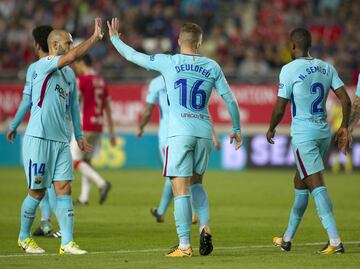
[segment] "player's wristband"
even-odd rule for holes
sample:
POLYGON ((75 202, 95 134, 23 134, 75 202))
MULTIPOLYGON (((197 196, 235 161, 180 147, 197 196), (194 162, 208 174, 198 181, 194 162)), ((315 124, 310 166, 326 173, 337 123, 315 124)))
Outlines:
POLYGON ((238 128, 233 128, 233 133, 235 134, 239 134, 240 135, 241 134, 241 130, 238 128))

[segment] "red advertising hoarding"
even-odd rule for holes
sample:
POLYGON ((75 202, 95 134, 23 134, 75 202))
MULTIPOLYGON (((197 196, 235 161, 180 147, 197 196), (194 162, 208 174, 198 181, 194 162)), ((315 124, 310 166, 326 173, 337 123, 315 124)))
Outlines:
MULTIPOLYGON (((271 85, 231 84, 231 87, 238 101, 241 112, 241 122, 247 126, 258 125, 267 125, 269 121, 273 107, 275 103, 277 95, 277 85, 271 85)), ((125 126, 133 126, 137 124, 145 106, 145 100, 147 88, 147 84, 125 84, 117 83, 115 84, 109 84, 109 91, 111 98, 112 115, 115 123, 118 127, 125 126)), ((0 84, 0 123, 2 126, 7 125, 14 115, 21 100, 23 84, 0 84)), ((231 122, 225 105, 221 98, 214 92, 210 100, 209 107, 214 124, 223 124, 231 122)), ((290 124, 290 113, 288 111, 281 124, 290 124)), ((151 120, 152 123, 157 123, 159 116, 157 109, 151 120)), ((355 87, 347 87, 351 98, 354 97, 355 87)), ((329 104, 335 101, 333 94, 330 94, 329 104)))

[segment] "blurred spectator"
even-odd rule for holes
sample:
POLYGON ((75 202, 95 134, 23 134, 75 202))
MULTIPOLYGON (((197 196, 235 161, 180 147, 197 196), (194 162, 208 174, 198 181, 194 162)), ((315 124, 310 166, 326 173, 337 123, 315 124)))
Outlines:
MULTIPOLYGON (((252 0, 85 0, 0 0, 0 70, 0 74, 12 75, 16 78, 17 74, 22 74, 27 65, 35 59, 32 52, 31 31, 34 26, 42 24, 50 24, 55 28, 63 28, 72 33, 74 38, 87 38, 93 32, 93 21, 96 16, 102 17, 105 21, 116 15, 121 18, 121 30, 125 39, 136 49, 150 54, 167 51, 177 53, 177 40, 180 27, 184 21, 194 21, 202 27, 204 32, 204 42, 201 53, 220 62, 227 76, 240 81, 265 82, 272 83, 277 80, 277 74, 280 68, 290 60, 287 37, 289 32, 296 27, 307 27, 312 31, 313 41, 312 56, 322 58, 333 63, 344 80, 351 78, 360 68, 360 0, 320 0, 316 1, 294 0, 270 0, 266 1, 252 0)), ((106 37, 90 52, 97 61, 95 67, 105 75, 113 79, 127 79, 127 74, 150 75, 117 56, 106 37)), ((107 32, 106 24, 103 31, 107 32)))

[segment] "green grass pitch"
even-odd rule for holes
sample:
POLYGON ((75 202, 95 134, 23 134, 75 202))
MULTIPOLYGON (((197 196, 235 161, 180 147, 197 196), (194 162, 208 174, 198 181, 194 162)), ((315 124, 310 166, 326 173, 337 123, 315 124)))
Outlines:
MULTIPOLYGON (((26 256, 17 246, 19 224, 20 206, 26 194, 26 184, 22 169, 0 169, 0 192, 1 196, 0 219, 0 268, 182 268, 223 268, 360 268, 360 177, 358 172, 351 175, 340 175, 325 174, 326 181, 334 206, 335 216, 346 251, 345 255, 320 256, 315 253, 327 242, 327 237, 316 214, 312 198, 297 234, 291 252, 285 253, 271 245, 272 236, 281 235, 286 226, 293 197, 292 171, 264 170, 260 171, 250 170, 243 172, 207 172, 205 179, 205 185, 209 196, 214 249, 210 256, 204 257, 198 255, 198 226, 193 225, 191 236, 195 255, 191 258, 167 258, 163 256, 166 251, 177 243, 172 205, 166 215, 165 223, 159 224, 152 218, 149 211, 150 207, 157 205, 164 181, 161 177, 161 171, 146 170, 106 171, 100 172, 114 184, 108 200, 103 206, 98 205, 98 191, 93 188, 89 207, 75 207, 75 240, 83 248, 91 252, 82 256, 57 256, 60 240, 53 238, 37 238, 38 244, 46 250, 46 256, 26 256)), ((78 175, 73 185, 73 198, 77 198, 80 183, 78 175)), ((38 225, 38 217, 33 228, 38 225)))

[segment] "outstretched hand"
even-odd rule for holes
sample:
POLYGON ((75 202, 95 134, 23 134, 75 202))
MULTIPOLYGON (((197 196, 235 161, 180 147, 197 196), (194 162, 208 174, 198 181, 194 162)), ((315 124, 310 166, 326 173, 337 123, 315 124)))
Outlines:
POLYGON ((102 31, 102 19, 98 17, 96 18, 95 19, 95 26, 93 36, 94 36, 96 40, 101 40, 103 37, 104 33, 102 31))
POLYGON ((108 31, 109 29, 109 34, 110 38, 113 36, 117 36, 118 38, 119 34, 118 32, 120 23, 118 19, 119 18, 112 18, 111 23, 108 21, 107 20, 108 31))
POLYGON ((230 144, 232 144, 235 138, 236 143, 235 146, 235 150, 241 149, 240 148, 241 146, 243 141, 242 138, 241 134, 232 133, 230 136, 230 144))

